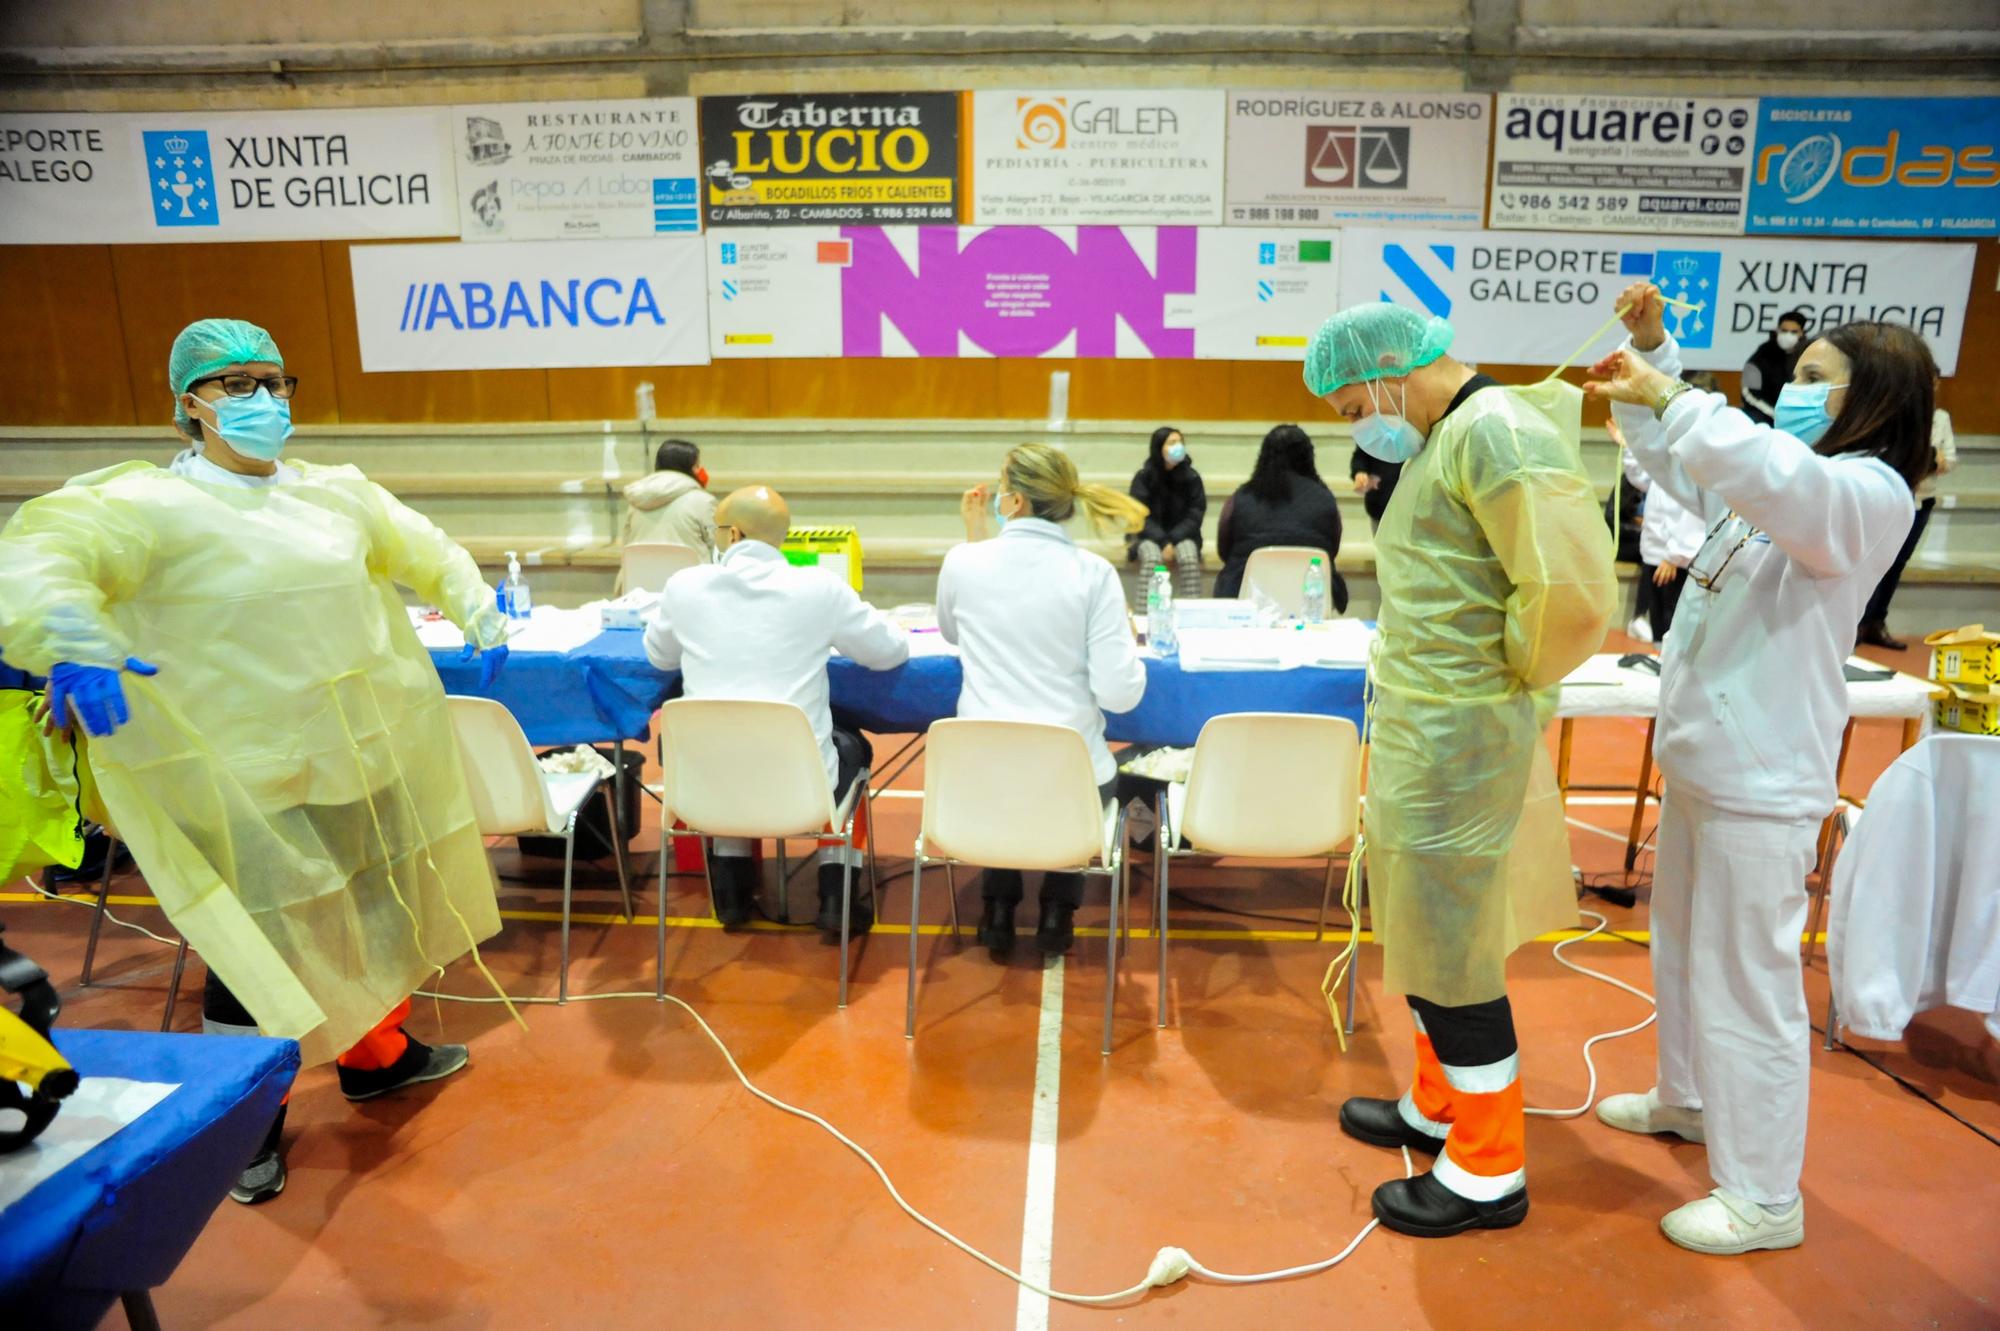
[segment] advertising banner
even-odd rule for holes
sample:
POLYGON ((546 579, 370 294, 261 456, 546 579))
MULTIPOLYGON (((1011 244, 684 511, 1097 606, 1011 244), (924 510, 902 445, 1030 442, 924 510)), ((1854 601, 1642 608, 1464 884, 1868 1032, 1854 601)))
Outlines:
POLYGON ((984 91, 972 93, 972 221, 981 224, 1218 224, 1222 221, 1225 141, 1225 94, 1219 90, 1128 89, 1100 91, 984 91))
POLYGON ((2000 234, 2000 97, 1914 97, 1762 98, 1755 168, 1750 190, 1748 230, 1754 233, 1851 233, 1936 237, 2000 234))
POLYGON ((705 364, 709 361, 703 242, 692 235, 626 240, 353 247, 351 258, 362 364, 365 372, 705 364))
POLYGON ((1043 357, 1301 359, 1310 333, 1335 305, 1333 234, 1189 228, 828 228, 710 233, 711 348, 717 357, 1043 357))
MULTIPOLYGON (((1925 337, 1945 374, 1955 371, 1976 249, 1975 245, 1722 239, 1666 241, 1615 235, 1378 230, 1348 230, 1342 237, 1340 304, 1388 299, 1450 319, 1457 333, 1452 353, 1463 360, 1526 364, 1558 364, 1612 312, 1615 295, 1633 280, 1653 280, 1669 295, 1699 306, 1691 312, 1670 308, 1668 322, 1689 369, 1738 370, 1786 310, 1801 309, 1808 317, 1808 332, 1859 318, 1909 324, 1925 337)), ((1624 332, 1614 328, 1584 352, 1580 364, 1616 345, 1624 332)))
POLYGON ((694 98, 676 98, 455 106, 448 112, 455 154, 460 233, 465 240, 613 238, 700 231, 700 155, 694 98))
POLYGON ((1479 228, 1484 212, 1491 97, 1484 95, 1291 91, 1229 91, 1227 129, 1226 219, 1230 224, 1296 226, 1405 223, 1479 228))
POLYGON ((1493 153, 1491 226, 1502 228, 1737 234, 1743 231, 1746 190, 1754 145, 1756 98, 1586 95, 1529 93, 1499 95, 1493 153))
POLYGON ((955 223, 959 206, 959 99, 956 93, 815 93, 703 97, 700 104, 705 216, 709 226, 955 223))
POLYGON ((443 108, 344 111, 0 116, 0 243, 120 243, 441 236, 458 234, 457 203, 443 108))

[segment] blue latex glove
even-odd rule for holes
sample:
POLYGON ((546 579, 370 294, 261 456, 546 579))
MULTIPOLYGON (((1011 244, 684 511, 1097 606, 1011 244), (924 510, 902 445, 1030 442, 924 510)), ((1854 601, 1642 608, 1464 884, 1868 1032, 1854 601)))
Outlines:
MULTIPOLYGON (((119 678, 120 670, 63 662, 54 666, 48 678, 47 698, 50 715, 58 726, 66 727, 72 710, 90 736, 108 736, 130 720, 130 711, 119 678)), ((127 659, 124 668, 142 676, 154 676, 158 668, 135 657, 127 659)))
POLYGON ((481 651, 469 642, 464 648, 459 658, 461 662, 470 661, 476 653, 480 657, 482 666, 478 688, 484 691, 490 691, 505 665, 509 652, 508 645, 502 644, 481 651))

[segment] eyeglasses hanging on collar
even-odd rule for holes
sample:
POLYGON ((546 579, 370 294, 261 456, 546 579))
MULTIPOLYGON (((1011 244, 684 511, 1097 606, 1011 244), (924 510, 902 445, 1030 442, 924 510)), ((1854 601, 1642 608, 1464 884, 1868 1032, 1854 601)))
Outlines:
POLYGON ((1760 535, 1759 529, 1732 511, 1719 520, 1710 530, 1701 548, 1690 562, 1687 573, 1690 582, 1712 593, 1732 562, 1745 546, 1760 535), (1741 531, 1732 539, 1724 530, 1740 525, 1741 531), (1716 549, 1727 546, 1718 560, 1714 558, 1716 549))

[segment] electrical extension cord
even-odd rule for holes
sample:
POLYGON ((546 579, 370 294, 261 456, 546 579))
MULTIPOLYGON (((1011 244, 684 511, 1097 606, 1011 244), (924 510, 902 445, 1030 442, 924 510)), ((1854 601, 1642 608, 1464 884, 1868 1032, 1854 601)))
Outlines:
MULTIPOLYGON (((31 876, 23 880, 33 891, 52 901, 95 909, 97 905, 96 900, 62 895, 50 891, 31 876)), ((147 937, 168 947, 179 947, 179 941, 165 938, 135 923, 123 920, 112 914, 107 904, 103 912, 106 919, 114 925, 143 934, 147 937)))

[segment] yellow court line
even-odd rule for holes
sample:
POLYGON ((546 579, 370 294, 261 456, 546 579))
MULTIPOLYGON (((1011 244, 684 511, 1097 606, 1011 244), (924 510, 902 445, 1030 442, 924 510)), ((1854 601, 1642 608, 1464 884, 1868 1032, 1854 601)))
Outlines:
MULTIPOLYGON (((1196 941, 1305 942, 1346 942, 1346 930, 1331 927, 1322 941, 1310 930, 1176 929, 1169 929, 1169 939, 1196 941)), ((659 916, 642 914, 629 921, 616 913, 572 913, 572 924, 658 928, 659 916)), ((560 923, 561 914, 553 911, 506 909, 498 912, 502 919, 529 922, 560 923)), ((1590 942, 1650 941, 1650 930, 1625 930, 1599 932, 1590 942)), ((685 929, 718 929, 722 926, 711 917, 668 917, 667 927, 685 929)), ((1551 943, 1584 938, 1589 931, 1578 929, 1545 933, 1533 941, 1551 943)), ((749 932, 797 933, 799 925, 786 926, 758 919, 747 926, 749 932)), ((157 906, 157 900, 150 896, 111 896, 110 904, 122 906, 157 906)), ((0 902, 55 904, 33 893, 0 893, 0 902)), ((908 936, 909 926, 878 922, 873 933, 908 936)), ((1104 939, 1108 930, 1095 926, 1076 928, 1077 937, 1104 939)), ((919 935, 948 935, 951 931, 947 924, 920 926, 919 935)), ((1801 936, 1802 943, 1824 944, 1828 939, 1825 932, 1801 936)), ((1134 938, 1155 938, 1150 929, 1135 928, 1130 932, 1134 938)), ((1373 931, 1363 930, 1360 935, 1361 942, 1374 943, 1373 931)), ((90 904, 92 897, 66 898, 90 904)))

